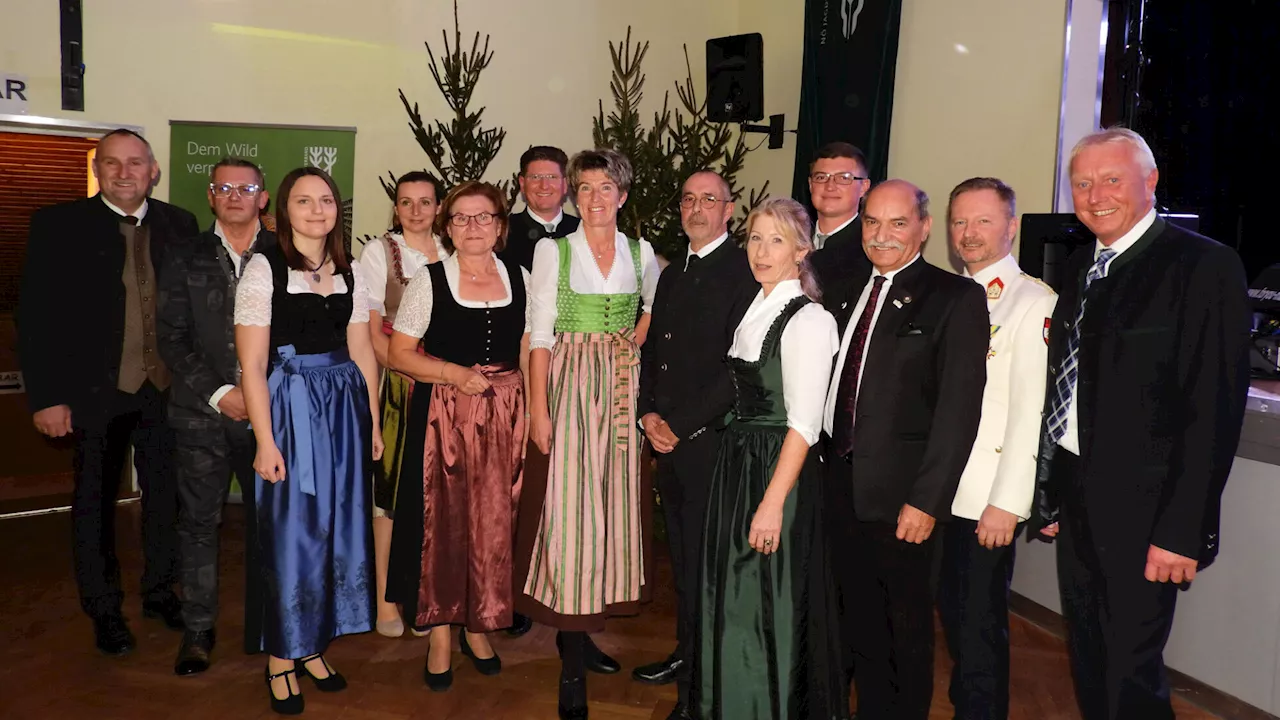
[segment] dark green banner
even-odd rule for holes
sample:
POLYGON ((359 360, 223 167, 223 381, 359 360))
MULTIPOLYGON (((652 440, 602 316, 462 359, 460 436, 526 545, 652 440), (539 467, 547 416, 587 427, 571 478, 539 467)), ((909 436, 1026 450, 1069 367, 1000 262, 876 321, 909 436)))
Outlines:
POLYGON ((809 166, 819 148, 826 143, 840 141, 852 143, 867 154, 869 175, 874 183, 883 180, 887 173, 890 127, 902 0, 806 0, 801 99, 792 197, 803 203, 809 203, 807 178, 809 166))
POLYGON ((213 219, 207 198, 210 170, 221 159, 230 155, 256 162, 264 170, 266 187, 270 194, 274 209, 275 194, 283 177, 292 170, 305 165, 320 167, 333 177, 342 194, 346 224, 350 234, 354 174, 355 129, 291 126, 171 121, 169 179, 169 201, 194 213, 202 229, 210 226, 213 219))

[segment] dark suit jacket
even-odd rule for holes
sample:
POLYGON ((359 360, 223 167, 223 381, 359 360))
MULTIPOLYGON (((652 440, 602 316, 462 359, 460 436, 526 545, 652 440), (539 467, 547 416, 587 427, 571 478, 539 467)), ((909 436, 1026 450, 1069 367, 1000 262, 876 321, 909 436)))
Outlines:
POLYGON ((531 271, 535 247, 540 239, 548 237, 558 238, 566 236, 578 228, 580 219, 565 213, 554 232, 547 232, 544 226, 532 218, 527 209, 510 215, 505 248, 498 254, 500 258, 517 262, 528 271, 531 271))
MULTIPOLYGON (((985 293, 974 281, 934 267, 920 258, 896 275, 871 334, 857 403, 853 451, 851 456, 854 511, 860 521, 896 522, 902 504, 909 504, 941 521, 949 520, 951 505, 979 427, 990 332, 985 293)), ((847 295, 838 303, 841 332, 852 332, 854 306, 870 277, 869 273, 849 285, 847 295)), ((833 382, 839 382, 842 367, 835 367, 833 382)))
MULTIPOLYGON (((1086 314, 1080 328, 1077 401, 1082 487, 1056 487, 1050 472, 1054 453, 1063 451, 1043 431, 1031 536, 1056 519, 1060 500, 1084 510, 1096 546, 1157 547, 1210 564, 1218 552, 1220 500, 1239 440, 1249 383, 1248 349, 1251 315, 1243 266, 1234 250, 1157 218, 1155 224, 1128 250, 1113 261, 1106 276, 1090 285, 1086 314)), ((1093 261, 1092 251, 1075 254, 1051 324, 1047 395, 1044 417, 1049 417, 1057 371, 1067 355, 1069 324, 1075 319, 1086 272, 1093 261)))
POLYGON ((685 439, 704 427, 717 428, 723 425, 723 417, 732 406, 734 390, 725 360, 737 326, 760 288, 751 273, 746 254, 730 237, 686 273, 683 258, 669 265, 660 276, 652 308, 651 324, 642 354, 638 418, 655 411, 666 420, 678 438, 685 439))
POLYGON ((871 271, 871 266, 862 247, 861 223, 856 219, 845 228, 826 239, 823 248, 813 253, 811 263, 823 293, 823 306, 835 316, 851 285, 856 285, 854 292, 855 301, 871 271))
MULTIPOLYGON (((237 359, 234 334, 235 292, 231 275, 233 264, 221 241, 211 229, 196 236, 173 244, 159 278, 160 288, 157 330, 159 352, 175 378, 170 397, 170 420, 176 429, 214 429, 229 421, 207 403, 218 387, 237 384, 237 359)), ((276 244, 275 233, 262 228, 253 246, 254 253, 276 244)))
MULTIPOLYGON (((96 427, 107 421, 116 392, 124 331, 125 289, 122 281, 125 247, 119 228, 120 216, 106 206, 100 195, 40 209, 32 216, 18 311, 16 315, 21 362, 32 412, 62 404, 70 406, 75 427, 96 427)), ((170 244, 199 232, 193 214, 155 199, 148 199, 148 209, 141 224, 149 229, 151 260, 158 277, 170 244)))

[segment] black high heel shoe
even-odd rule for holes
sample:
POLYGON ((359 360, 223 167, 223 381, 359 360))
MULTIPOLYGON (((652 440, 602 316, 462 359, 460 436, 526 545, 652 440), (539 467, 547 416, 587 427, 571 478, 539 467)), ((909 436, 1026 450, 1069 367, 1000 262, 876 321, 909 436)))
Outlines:
POLYGON ((346 689, 348 684, 345 678, 330 666, 321 654, 316 654, 295 660, 295 667, 298 675, 310 677, 318 689, 324 692, 337 692, 346 689), (327 677, 319 678, 306 669, 306 663, 317 659, 321 661, 328 673, 327 677))
POLYGON ((442 673, 433 673, 430 669, 430 648, 429 646, 427 657, 424 663, 423 677, 426 684, 431 691, 436 692, 443 692, 449 690, 452 684, 453 678, 452 665, 442 673))
POLYGON ((299 683, 299 692, 294 694, 288 682, 288 675, 294 675, 296 680, 297 675, 295 669, 291 668, 273 675, 268 668, 265 673, 266 682, 271 700, 271 708, 275 713, 283 715, 297 715, 302 713, 304 709, 304 699, 301 693, 299 683), (286 688, 289 695, 283 699, 277 698, 271 686, 272 681, 277 678, 285 678, 286 688))
POLYGON ((567 679, 562 675, 560 681, 558 708, 558 713, 560 720, 588 720, 588 713, 585 676, 567 679))
POLYGON ((470 646, 467 637, 467 632, 463 628, 460 632, 460 644, 462 654, 471 659, 472 662, 477 671, 486 676, 494 676, 499 674, 502 669, 501 660, 495 649, 493 656, 489 658, 478 658, 470 646))

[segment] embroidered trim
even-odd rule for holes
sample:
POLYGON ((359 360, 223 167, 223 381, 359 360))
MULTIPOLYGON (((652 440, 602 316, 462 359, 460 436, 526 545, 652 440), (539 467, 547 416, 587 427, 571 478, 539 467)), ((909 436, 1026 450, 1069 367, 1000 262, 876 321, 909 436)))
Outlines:
POLYGON ((407 286, 411 282, 409 278, 405 277, 403 270, 403 263, 401 251, 391 234, 387 233, 385 237, 392 259, 392 265, 395 279, 403 286, 407 286))

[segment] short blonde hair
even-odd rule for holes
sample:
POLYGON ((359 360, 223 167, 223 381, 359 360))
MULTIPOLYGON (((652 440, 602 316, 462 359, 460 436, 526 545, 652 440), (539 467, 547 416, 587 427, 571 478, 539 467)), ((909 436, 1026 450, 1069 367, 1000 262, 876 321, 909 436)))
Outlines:
POLYGON ((1085 136, 1078 141, 1072 149, 1069 159, 1068 168, 1072 167, 1078 154, 1087 148, 1099 145, 1121 143, 1129 145, 1136 157, 1144 173, 1148 175, 1157 168, 1156 162, 1150 146, 1140 134, 1130 129, 1117 126, 1098 131, 1085 136))
POLYGON ((821 288, 811 264, 811 259, 815 249, 812 237, 813 225, 807 212, 801 204, 791 198, 781 197, 773 197, 763 201, 748 215, 746 225, 748 238, 757 219, 761 217, 769 217, 777 224, 783 236, 794 243, 796 247, 808 251, 799 265, 801 287, 805 295, 814 302, 821 302, 822 294, 821 288))

